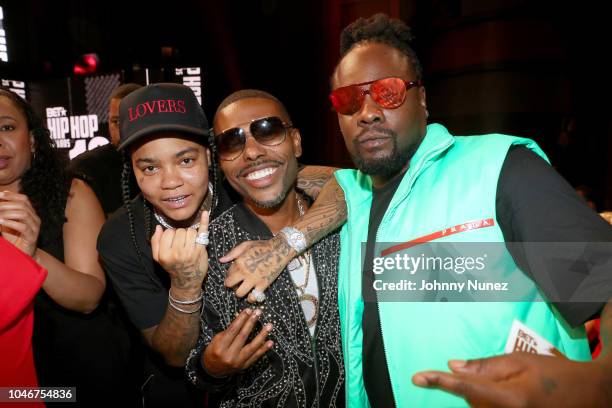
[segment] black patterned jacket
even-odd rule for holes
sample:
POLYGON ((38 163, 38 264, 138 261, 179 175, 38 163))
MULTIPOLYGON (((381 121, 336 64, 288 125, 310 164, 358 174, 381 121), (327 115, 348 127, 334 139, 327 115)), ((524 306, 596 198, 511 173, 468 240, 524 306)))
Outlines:
POLYGON ((202 369, 201 356, 214 335, 226 329, 240 311, 251 305, 243 299, 238 299, 232 290, 224 287, 227 266, 217 260, 242 241, 272 238, 271 233, 264 223, 240 202, 217 217, 210 225, 209 269, 204 288, 204 306, 202 314, 200 337, 186 364, 187 377, 196 385, 209 391, 212 399, 219 401, 221 407, 344 407, 344 372, 337 301, 337 270, 339 254, 339 235, 335 233, 322 240, 312 248, 312 253, 319 287, 319 310, 314 337, 310 333, 291 278, 286 269, 266 291, 267 298, 263 303, 263 312, 252 336, 259 332, 265 323, 271 322, 274 328, 268 338, 274 342, 274 347, 244 372, 221 379, 211 377, 202 369))

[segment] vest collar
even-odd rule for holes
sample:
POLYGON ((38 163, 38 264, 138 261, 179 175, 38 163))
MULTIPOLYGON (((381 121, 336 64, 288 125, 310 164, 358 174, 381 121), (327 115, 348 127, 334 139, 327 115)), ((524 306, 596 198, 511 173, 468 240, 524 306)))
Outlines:
MULTIPOLYGON (((409 193, 412 186, 420 174, 434 162, 455 143, 454 138, 445 127, 436 123, 427 126, 426 133, 419 147, 412 158, 410 166, 406 172, 388 208, 391 209, 396 205, 409 193)), ((358 195, 353 192, 353 197, 360 197, 357 202, 370 201, 372 196, 372 184, 371 177, 358 170, 357 179, 357 185, 360 190, 358 195)))

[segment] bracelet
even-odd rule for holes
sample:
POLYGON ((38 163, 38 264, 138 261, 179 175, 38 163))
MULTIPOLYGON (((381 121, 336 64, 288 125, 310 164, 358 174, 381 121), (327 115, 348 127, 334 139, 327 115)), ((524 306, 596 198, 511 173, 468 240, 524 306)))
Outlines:
POLYGON ((203 298, 203 290, 200 291, 200 294, 198 298, 194 300, 181 301, 174 298, 171 294, 171 290, 170 288, 168 294, 169 300, 170 300, 175 303, 181 305, 191 305, 196 303, 202 300, 203 298))
POLYGON ((173 308, 178 311, 187 314, 192 314, 197 312, 201 310, 202 306, 202 304, 198 305, 197 309, 196 309, 192 311, 183 309, 173 304, 173 302, 169 300, 168 304, 173 308))
POLYGON ((284 227, 279 231, 283 236, 287 244, 296 251, 297 254, 301 254, 303 252, 307 249, 307 242, 304 233, 297 229, 293 227, 284 227))

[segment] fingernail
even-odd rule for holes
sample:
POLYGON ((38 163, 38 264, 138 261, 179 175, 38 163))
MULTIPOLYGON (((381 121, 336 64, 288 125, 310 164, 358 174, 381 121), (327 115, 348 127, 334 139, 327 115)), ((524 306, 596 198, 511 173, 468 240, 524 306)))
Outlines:
POLYGON ((252 310, 251 308, 246 308, 245 310, 246 314, 251 315, 253 311, 252 310))
POLYGON ((267 344, 268 348, 272 348, 274 344, 272 341, 268 341, 267 344))
POLYGON ((273 331, 272 330, 273 327, 271 323, 267 323, 264 327, 265 327, 265 330, 269 331, 273 331))
POLYGON ((413 377, 413 383, 418 386, 425 387, 426 387, 430 384, 429 383, 426 376, 422 375, 417 375, 413 377))
POLYGON ((448 365, 452 370, 458 370, 465 369, 467 364, 467 361, 465 360, 449 360, 448 365))
POLYGON ((261 316, 262 312, 261 309, 256 309, 255 314, 257 317, 261 316))

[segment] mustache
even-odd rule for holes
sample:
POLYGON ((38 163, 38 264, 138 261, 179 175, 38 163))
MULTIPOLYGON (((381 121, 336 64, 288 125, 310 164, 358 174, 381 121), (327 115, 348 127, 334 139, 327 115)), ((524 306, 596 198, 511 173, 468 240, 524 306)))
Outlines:
POLYGON ((239 171, 238 176, 240 177, 246 172, 255 167, 257 167, 266 164, 270 164, 280 166, 283 164, 281 161, 275 160, 262 160, 251 164, 246 167, 243 168, 239 171))
POLYGON ((368 133, 376 133, 384 135, 388 137, 395 138, 397 137, 397 133, 390 129, 382 127, 376 126, 371 126, 362 129, 361 131, 354 140, 355 144, 361 143, 363 139, 369 136, 368 133))

